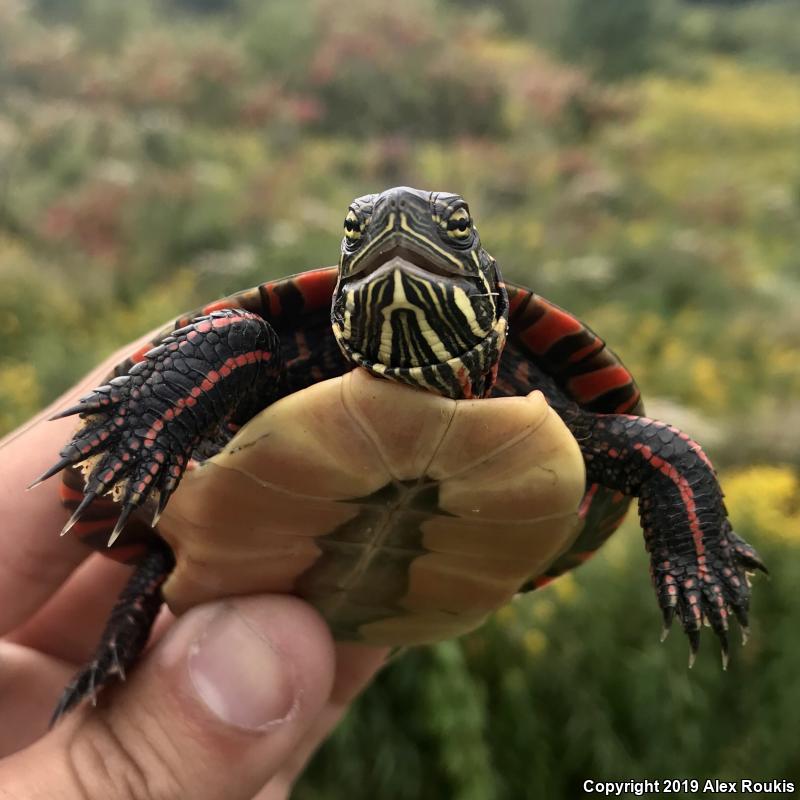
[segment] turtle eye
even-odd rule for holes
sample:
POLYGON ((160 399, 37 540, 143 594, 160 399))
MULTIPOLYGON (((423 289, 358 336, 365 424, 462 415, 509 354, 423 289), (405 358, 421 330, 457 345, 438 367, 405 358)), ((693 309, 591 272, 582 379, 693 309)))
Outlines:
POLYGON ((448 217, 445 228, 448 238, 455 241, 464 243, 472 237, 473 225, 472 220, 468 211, 465 207, 459 207, 448 217))
POLYGON ((352 245, 361 239, 363 231, 363 224, 359 219, 354 210, 350 209, 347 214, 344 221, 344 235, 348 243, 352 245))

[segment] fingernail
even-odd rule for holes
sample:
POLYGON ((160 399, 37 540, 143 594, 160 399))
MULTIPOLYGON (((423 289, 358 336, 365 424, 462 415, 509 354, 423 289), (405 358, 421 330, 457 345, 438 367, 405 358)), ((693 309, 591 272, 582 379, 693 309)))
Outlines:
POLYGON ((273 645, 264 631, 229 605, 212 618, 205 630, 190 646, 188 664, 190 680, 198 696, 213 714, 228 725, 255 731, 272 727, 290 718, 297 705, 297 693, 292 666, 273 645))

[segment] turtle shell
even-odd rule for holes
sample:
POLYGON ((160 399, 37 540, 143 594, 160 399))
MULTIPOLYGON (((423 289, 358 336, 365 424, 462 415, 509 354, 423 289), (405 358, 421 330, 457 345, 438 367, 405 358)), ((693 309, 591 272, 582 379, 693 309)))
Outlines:
POLYGON ((176 568, 163 590, 168 604, 176 613, 219 596, 265 591, 291 592, 309 600, 322 612, 336 636, 378 644, 416 644, 461 634, 478 626, 488 613, 508 601, 524 582, 540 576, 573 541, 578 529, 578 508, 585 489, 584 463, 576 441, 538 390, 525 396, 480 400, 452 400, 376 378, 359 369, 284 397, 251 420, 219 454, 189 469, 157 526, 176 554, 176 568))
MULTIPOLYGON (((330 329, 330 304, 337 278, 336 266, 301 273, 220 299, 179 318, 118 364, 111 376, 126 374, 160 338, 197 316, 226 308, 240 308, 262 315, 278 333, 284 362, 282 398, 245 427, 220 456, 189 471, 157 526, 179 554, 179 569, 166 594, 176 611, 211 597, 271 589, 302 592, 321 607, 320 591, 347 559, 334 554, 357 553, 367 535, 353 520, 400 503, 406 515, 413 513, 403 480, 419 481, 423 473, 397 481, 380 465, 369 467, 367 475, 384 477, 378 485, 355 482, 341 494, 315 499, 314 486, 326 484, 322 472, 330 466, 339 480, 364 467, 348 435, 335 434, 356 423, 335 404, 343 402, 332 386, 367 385, 360 377, 344 379, 353 366, 343 358, 330 329), (295 449, 305 454, 304 485, 284 487, 282 511, 269 509, 252 491, 256 483, 219 466, 224 463, 250 463, 251 448, 235 449, 261 425, 271 425, 276 413, 285 422, 257 446, 296 434, 295 449), (282 518, 300 517, 323 504, 330 514, 319 516, 311 534, 303 529, 261 553, 247 547, 250 520, 240 532, 240 521, 254 504, 267 526, 282 518), (305 416, 312 407, 326 409, 316 422, 314 444, 295 424, 293 414, 305 416), (258 580, 250 577, 250 562, 261 558, 258 580), (331 392, 326 406, 319 406, 317 393, 331 392), (216 529, 218 538, 197 531, 216 529), (362 539, 349 542, 357 529, 362 539), (335 408, 341 423, 332 423, 335 408), (337 523, 346 511, 353 516, 337 523)), ((515 436, 506 416, 530 413, 509 410, 572 401, 594 412, 643 414, 641 398, 633 377, 602 339, 571 314, 520 286, 506 283, 509 299, 509 335, 491 398, 472 401, 454 401, 392 383, 382 386, 390 413, 378 436, 400 436, 395 423, 408 402, 412 420, 464 402, 492 435, 471 431, 492 452, 504 453, 483 470, 489 485, 505 485, 507 449, 515 436), (547 395, 533 402, 526 398, 536 388, 547 395)), ((452 513, 466 541, 479 516, 454 512, 443 505, 441 475, 426 493, 417 488, 414 523, 400 545, 381 549, 381 560, 404 564, 391 573, 391 582, 374 567, 363 579, 379 600, 331 619, 339 635, 362 636, 367 625, 408 627, 410 640, 453 634, 473 626, 476 619, 517 591, 537 588, 587 560, 622 522, 631 498, 596 484, 582 485, 577 527, 562 534, 549 527, 552 548, 501 581, 490 569, 458 594, 465 603, 476 585, 495 586, 497 594, 457 621, 446 602, 435 614, 444 632, 424 634, 419 611, 409 612, 423 595, 411 590, 415 574, 436 561, 424 533, 452 513), (426 524, 417 524, 427 512, 426 524)), ((149 545, 153 532, 144 517, 132 518, 123 536, 108 549, 105 544, 120 512, 113 497, 99 497, 73 529, 87 544, 120 561, 135 562, 149 545)), ((516 560, 513 539, 497 547, 485 536, 470 564, 516 560)), ((81 470, 63 472, 62 501, 73 511, 84 496, 81 470)), ((448 575, 463 582, 458 552, 453 553, 448 575)), ((297 464, 298 453, 287 447, 280 463, 297 464)), ((519 466, 543 477, 535 458, 519 466)), ((413 442, 403 438, 404 446, 422 447, 422 434, 413 442)), ((366 434, 357 425, 351 438, 360 441, 366 434)), ((582 467, 567 470, 574 482, 582 467)), ((243 469, 251 475, 261 474, 252 465, 243 469)))

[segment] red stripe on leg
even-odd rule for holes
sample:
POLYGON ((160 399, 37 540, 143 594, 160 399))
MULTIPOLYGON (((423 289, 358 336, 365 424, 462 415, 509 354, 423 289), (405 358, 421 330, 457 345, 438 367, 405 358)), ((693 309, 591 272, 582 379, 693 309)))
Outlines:
POLYGON ((687 480, 680 474, 676 468, 660 457, 655 455, 648 446, 637 442, 633 446, 645 459, 649 463, 672 481, 678 490, 687 516, 690 528, 695 545, 695 551, 698 557, 704 556, 705 548, 701 526, 697 514, 693 491, 687 480))

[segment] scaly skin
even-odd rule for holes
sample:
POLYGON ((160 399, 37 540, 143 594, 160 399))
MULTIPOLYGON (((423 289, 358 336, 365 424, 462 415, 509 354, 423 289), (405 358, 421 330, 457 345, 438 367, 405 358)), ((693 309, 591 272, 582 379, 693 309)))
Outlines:
POLYGON ((678 429, 661 422, 638 416, 589 414, 575 406, 563 415, 583 451, 588 480, 639 498, 639 512, 646 548, 650 554, 652 578, 663 617, 665 637, 676 611, 691 643, 690 666, 699 646, 699 632, 705 617, 721 642, 723 665, 727 667, 729 612, 734 612, 746 636, 748 621, 749 594, 746 571, 766 569, 755 551, 733 532, 713 466, 699 445, 678 429))
POLYGON ((124 681, 127 668, 135 662, 147 643, 150 631, 163 603, 161 588, 175 565, 175 559, 169 547, 163 543, 157 543, 140 561, 116 603, 107 622, 94 658, 77 673, 65 689, 51 719, 50 726, 54 725, 60 717, 86 698, 96 701, 96 693, 117 677, 124 681))
POLYGON ((108 542, 113 544, 131 514, 151 496, 159 498, 153 525, 175 489, 194 451, 225 440, 234 428, 251 417, 276 395, 281 368, 276 334, 268 323, 255 314, 239 310, 223 310, 194 320, 187 326, 171 333, 124 376, 117 377, 56 416, 79 414, 87 421, 61 452, 61 460, 37 480, 34 485, 64 468, 98 456, 85 481, 84 498, 62 531, 63 535, 75 524, 92 501, 115 487, 123 487, 120 516, 108 542))

